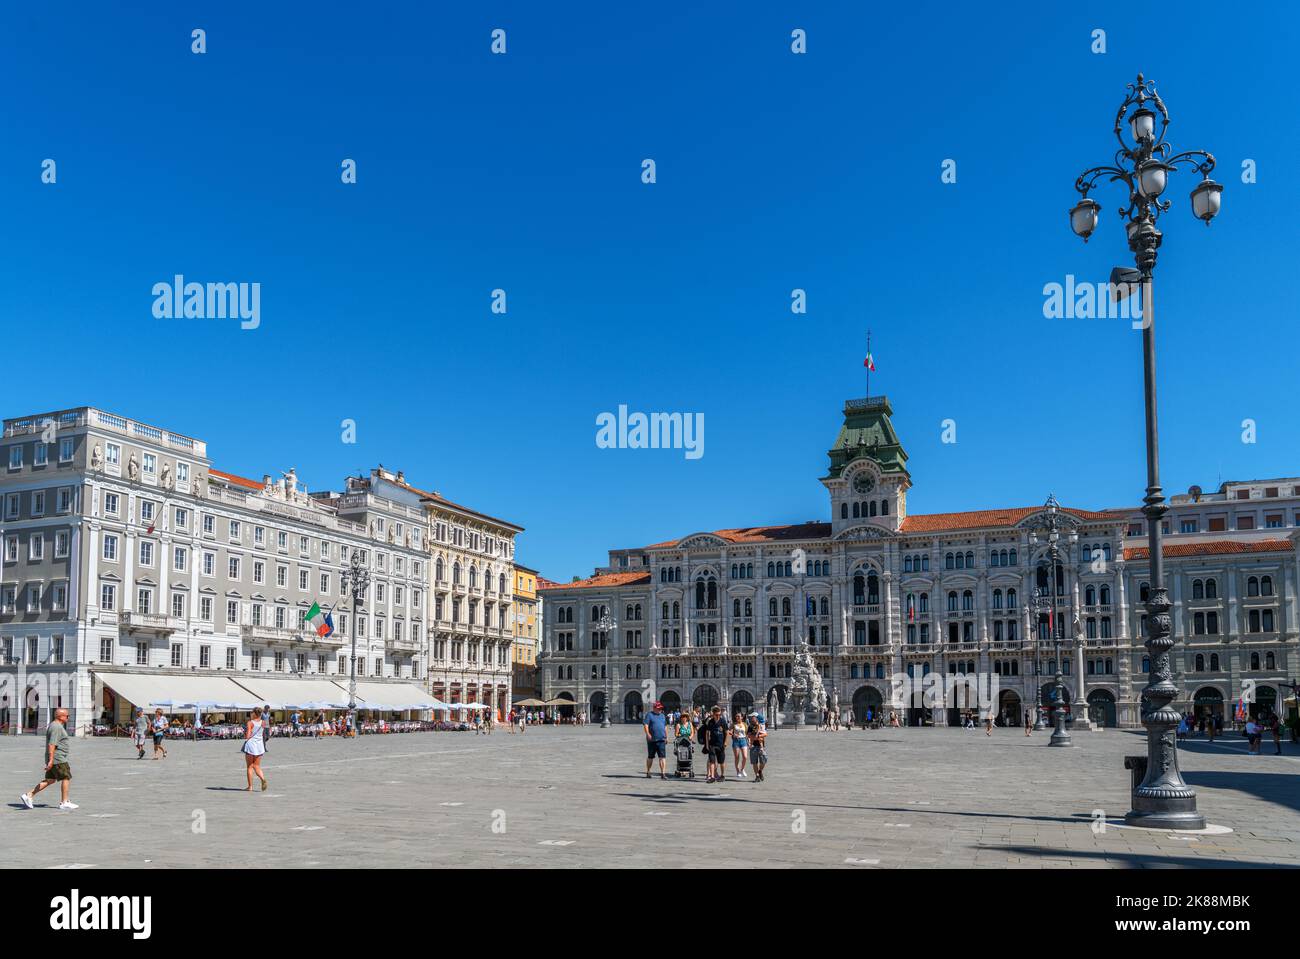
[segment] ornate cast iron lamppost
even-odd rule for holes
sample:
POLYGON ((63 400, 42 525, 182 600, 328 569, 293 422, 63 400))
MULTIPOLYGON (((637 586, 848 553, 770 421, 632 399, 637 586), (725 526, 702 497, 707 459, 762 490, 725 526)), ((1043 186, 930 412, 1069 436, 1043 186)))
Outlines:
MULTIPOLYGON (((1049 627, 1055 650, 1052 708, 1054 730, 1048 745, 1055 747, 1070 747, 1072 743, 1065 725, 1065 686, 1062 680, 1060 635, 1058 631, 1059 618, 1057 586, 1057 576, 1060 563, 1060 542, 1062 525, 1059 516, 1059 504, 1054 495, 1050 495, 1045 505, 1048 515, 1043 529, 1047 543, 1047 551, 1050 562, 1049 588, 1045 591, 1035 587, 1031 604, 1035 614, 1034 618, 1035 638, 1038 634, 1038 616, 1045 612, 1049 612, 1049 627)), ((1072 547, 1078 540, 1078 532, 1072 529, 1066 535, 1072 547)), ((1031 531, 1029 538, 1031 547, 1039 543, 1038 531, 1031 531)), ((1041 686, 1037 686, 1036 695, 1041 703, 1041 686)), ((1036 680, 1037 684, 1038 667, 1036 662, 1036 680)))
POLYGON ((612 674, 610 668, 610 653, 611 633, 617 626, 617 622, 611 618, 607 608, 602 608, 602 616, 595 625, 602 631, 605 655, 606 686, 605 697, 605 702, 601 724, 601 728, 609 728, 612 697, 612 674))
POLYGON ((352 601, 350 629, 351 639, 351 665, 349 683, 349 708, 355 736, 359 737, 359 719, 357 715, 357 653, 356 649, 357 635, 357 607, 363 603, 370 580, 370 573, 364 562, 362 549, 353 548, 349 566, 342 574, 342 586, 345 592, 350 592, 352 601))
POLYGON ((1172 645, 1171 603, 1164 583, 1161 523, 1167 509, 1160 484, 1159 473, 1153 285, 1153 272, 1162 236, 1155 222, 1172 204, 1160 200, 1170 172, 1181 166, 1192 167, 1204 177, 1190 194, 1192 213, 1207 224, 1219 212, 1222 186, 1209 178, 1216 162, 1211 154, 1199 150, 1173 154, 1164 139, 1170 117, 1154 85, 1139 74, 1116 114, 1114 133, 1120 144, 1113 166, 1095 167, 1084 172, 1075 182, 1082 199, 1070 210, 1071 229, 1086 241, 1096 227, 1100 207, 1087 193, 1103 176, 1128 188, 1128 206, 1119 210, 1138 271, 1114 271, 1111 278, 1131 276, 1141 282, 1147 473, 1147 488, 1143 510, 1148 526, 1151 587, 1146 608, 1147 637, 1144 643, 1150 658, 1148 684, 1142 694, 1142 719, 1148 734, 1148 765, 1145 778, 1132 792, 1132 808, 1125 818, 1128 824, 1153 828, 1204 829, 1206 819, 1197 812, 1195 791, 1183 781, 1178 766, 1175 733, 1180 714, 1169 705, 1179 692, 1173 681, 1170 659, 1172 645), (1157 114, 1147 107, 1149 101, 1159 113, 1160 127, 1156 132, 1157 114), (1132 145, 1123 136, 1126 118, 1132 145))

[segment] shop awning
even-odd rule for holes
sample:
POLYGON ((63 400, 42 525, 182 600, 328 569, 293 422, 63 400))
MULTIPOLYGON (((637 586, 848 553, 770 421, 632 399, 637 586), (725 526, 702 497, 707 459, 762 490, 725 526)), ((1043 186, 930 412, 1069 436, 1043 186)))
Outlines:
POLYGON ((147 708, 157 705, 169 708, 192 708, 199 703, 203 708, 250 709, 257 704, 252 693, 227 677, 194 675, 153 675, 138 673, 120 673, 95 670, 95 676, 124 700, 139 708, 147 708))
MULTIPOLYGON (((441 705, 438 700, 418 687, 409 684, 393 683, 379 683, 357 682, 357 695, 363 708, 400 711, 405 710, 416 710, 436 708, 441 705)), ((340 681, 336 685, 343 689, 346 700, 347 682, 340 681)))
POLYGON ((259 703, 268 704, 277 709, 291 708, 344 709, 348 707, 349 701, 346 689, 326 679, 280 679, 241 675, 238 681, 259 703))

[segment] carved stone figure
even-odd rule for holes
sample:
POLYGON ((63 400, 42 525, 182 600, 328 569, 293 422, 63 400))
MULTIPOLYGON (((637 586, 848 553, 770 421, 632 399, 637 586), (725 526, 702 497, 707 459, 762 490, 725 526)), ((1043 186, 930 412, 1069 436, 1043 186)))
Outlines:
POLYGON ((195 495, 201 497, 205 497, 208 491, 206 474, 200 473, 196 473, 195 477, 194 488, 195 495))
POLYGON ((816 667, 807 643, 801 642, 792 667, 791 682, 787 698, 792 701, 792 711, 797 722, 802 720, 804 711, 810 708, 819 713, 826 708, 827 696, 820 674, 816 667))
POLYGON ((134 453, 132 453, 128 462, 128 478, 132 481, 137 481, 139 474, 139 466, 134 453))
POLYGON ((103 454, 100 446, 97 442, 92 449, 91 458, 91 468, 99 471, 103 465, 103 454))
POLYGON ((171 468, 169 464, 164 463, 161 470, 161 481, 164 488, 168 489, 172 489, 172 475, 171 468))

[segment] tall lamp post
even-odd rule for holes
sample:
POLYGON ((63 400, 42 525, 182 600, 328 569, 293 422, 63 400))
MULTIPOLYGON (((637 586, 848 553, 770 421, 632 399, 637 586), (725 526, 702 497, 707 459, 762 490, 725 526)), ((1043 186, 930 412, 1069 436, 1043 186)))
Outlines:
POLYGON ((602 616, 596 624, 603 634, 605 657, 606 700, 600 728, 609 728, 612 697, 612 674, 610 668, 610 634, 617 626, 617 622, 611 618, 607 608, 602 608, 602 616))
POLYGON ((355 737, 359 735, 359 725, 357 711, 357 607, 363 603, 370 580, 370 572, 363 559, 363 550, 353 548, 349 566, 342 574, 342 586, 345 591, 350 593, 352 603, 350 621, 351 647, 351 665, 349 681, 349 709, 355 737))
POLYGON ((1148 683, 1142 694, 1142 720, 1148 735, 1148 764, 1144 780, 1132 790, 1132 807, 1125 819, 1131 825, 1155 828, 1201 829, 1206 819, 1197 812, 1195 791, 1183 781, 1178 764, 1175 732, 1181 716, 1170 705, 1179 693, 1171 672, 1170 651, 1174 644, 1168 592, 1164 584, 1161 522, 1167 510, 1159 478, 1153 279, 1153 272, 1162 236, 1155 223, 1171 204, 1161 200, 1170 173, 1181 166, 1193 168, 1204 177, 1189 194, 1193 214, 1208 225, 1220 208, 1222 186, 1209 178, 1216 162, 1211 154, 1198 150, 1174 154, 1165 137, 1170 117, 1152 82, 1139 75, 1116 114, 1114 133, 1120 144, 1112 165, 1092 168, 1079 175, 1075 185, 1082 198, 1070 211, 1071 229, 1086 241, 1096 228, 1100 206, 1087 195, 1100 179, 1123 183, 1128 191, 1128 206, 1118 209, 1138 270, 1115 269, 1111 280, 1141 283, 1147 479, 1143 511, 1148 527, 1151 586, 1146 608, 1146 646, 1150 659, 1148 683))
MULTIPOLYGON (((1049 627, 1055 650, 1052 708, 1054 731, 1048 745, 1056 747, 1070 747, 1072 743, 1065 725, 1065 688, 1062 677, 1060 636, 1058 630, 1059 615, 1057 586, 1060 563, 1060 543, 1062 524, 1059 515, 1059 504, 1054 495, 1050 495, 1046 503, 1047 518, 1043 530, 1045 536, 1050 567, 1047 591, 1035 586, 1030 603, 1034 611, 1035 653, 1037 659, 1038 616, 1045 612, 1049 614, 1049 627)), ((1077 543, 1078 532, 1071 528, 1067 535, 1071 546, 1077 543)), ((1030 531, 1030 546, 1036 546, 1039 542, 1038 531, 1030 531)), ((1041 704, 1041 684, 1035 692, 1041 704)), ((1038 684, 1039 667, 1036 660, 1035 675, 1038 684)))

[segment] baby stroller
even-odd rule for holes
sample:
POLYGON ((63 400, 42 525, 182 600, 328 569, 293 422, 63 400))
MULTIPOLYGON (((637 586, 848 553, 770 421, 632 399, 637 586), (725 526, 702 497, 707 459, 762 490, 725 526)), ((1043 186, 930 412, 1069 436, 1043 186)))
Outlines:
POLYGON ((683 736, 678 738, 674 748, 676 763, 674 775, 677 779, 686 777, 694 780, 693 763, 693 743, 689 737, 683 736))

